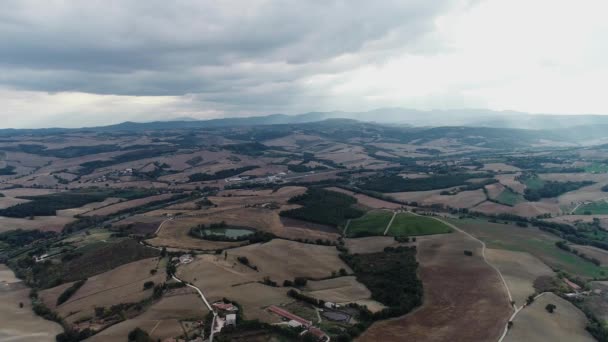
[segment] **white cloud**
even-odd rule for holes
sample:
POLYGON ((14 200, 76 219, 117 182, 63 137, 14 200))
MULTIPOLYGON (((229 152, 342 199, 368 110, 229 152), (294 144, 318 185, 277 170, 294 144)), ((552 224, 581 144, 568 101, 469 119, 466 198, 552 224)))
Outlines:
POLYGON ((185 116, 203 118, 284 112, 289 113, 323 110, 359 110, 399 106, 421 109, 481 108, 549 113, 587 113, 608 114, 604 91, 608 74, 608 22, 604 18, 608 3, 601 0, 582 0, 575 3, 564 0, 443 0, 439 2, 418 1, 410 2, 395 1, 348 3, 337 1, 331 4, 294 2, 287 6, 271 1, 261 1, 245 8, 232 2, 215 3, 185 0, 171 11, 163 13, 164 2, 152 2, 144 16, 140 15, 144 9, 135 2, 120 6, 107 6, 101 2, 64 2, 48 14, 42 9, 29 11, 36 2, 16 1, 0 15, 0 49, 12 52, 0 57, 0 116, 10 119, 0 121, 0 127, 78 126, 114 123, 129 120, 154 120, 185 116), (78 25, 82 25, 80 38, 67 34, 78 25), (105 16, 89 16, 101 10, 105 16))

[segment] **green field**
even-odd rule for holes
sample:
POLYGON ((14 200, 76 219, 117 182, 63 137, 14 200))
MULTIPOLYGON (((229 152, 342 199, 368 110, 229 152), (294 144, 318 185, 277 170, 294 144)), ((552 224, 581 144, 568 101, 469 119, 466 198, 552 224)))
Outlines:
POLYGON ((575 212, 573 213, 579 215, 584 215, 588 214, 593 215, 604 215, 608 214, 608 202, 607 202, 603 200, 601 201, 595 202, 579 206, 575 212))
POLYGON ((514 192, 508 188, 505 188, 505 189, 495 200, 500 203, 503 204, 510 206, 513 206, 524 201, 524 200, 523 196, 519 194, 514 192))
POLYGON ((585 172, 592 173, 608 173, 608 164, 598 163, 592 163, 592 165, 585 167, 585 172))
POLYGON ((532 227, 524 228, 508 224, 493 223, 480 219, 449 219, 448 221, 481 240, 485 242, 488 248, 493 248, 510 250, 515 251, 527 252, 535 256, 548 265, 553 268, 564 270, 574 275, 588 278, 597 277, 603 277, 608 274, 608 268, 599 267, 594 264, 571 253, 563 250, 555 246, 555 242, 561 240, 553 235, 532 227))
POLYGON ((532 176, 534 177, 529 177, 524 180, 523 182, 529 190, 530 189, 534 190, 537 189, 541 189, 544 185, 544 181, 537 176, 532 176))
POLYGON ((393 213, 388 211, 373 211, 367 213, 362 217, 351 221, 348 227, 347 234, 350 237, 372 236, 377 235, 383 235, 386 228, 392 217, 393 213))
POLYGON ((436 234, 449 233, 453 230, 443 223, 432 218, 428 217, 415 215, 410 213, 399 213, 395 218, 389 230, 387 235, 394 236, 408 236, 429 235, 436 234))

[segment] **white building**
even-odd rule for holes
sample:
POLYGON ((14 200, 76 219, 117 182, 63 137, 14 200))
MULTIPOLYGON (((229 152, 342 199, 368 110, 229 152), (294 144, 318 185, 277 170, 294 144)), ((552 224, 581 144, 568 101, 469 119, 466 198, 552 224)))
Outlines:
POLYGON ((225 325, 228 326, 236 326, 236 321, 237 319, 236 314, 229 314, 227 315, 226 316, 226 321, 225 325))

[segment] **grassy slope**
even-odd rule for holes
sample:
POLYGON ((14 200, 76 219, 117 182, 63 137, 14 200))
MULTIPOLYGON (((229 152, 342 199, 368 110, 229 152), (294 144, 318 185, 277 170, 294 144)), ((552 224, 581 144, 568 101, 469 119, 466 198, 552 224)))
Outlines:
POLYGON ((351 221, 347 232, 349 236, 358 236, 359 234, 376 235, 383 235, 384 231, 389 223, 392 216, 392 213, 388 211, 374 211, 368 213, 364 216, 360 218, 351 221))
POLYGON ((443 223, 429 217, 419 216, 408 213, 399 213, 395 218, 388 232, 388 235, 393 236, 411 236, 426 235, 448 233, 452 231, 452 229, 443 223))
POLYGON ((494 248, 518 251, 527 252, 537 257, 551 267, 562 269, 572 274, 587 277, 602 276, 602 272, 608 273, 608 268, 602 268, 573 254, 560 249, 555 246, 555 242, 559 240, 557 237, 534 228, 523 228, 512 225, 495 223, 491 223, 480 219, 450 219, 449 221, 464 230, 485 242, 488 248, 494 248))
POLYGON ((608 202, 604 201, 597 201, 599 202, 595 202, 583 205, 582 205, 576 209, 575 214, 580 215, 582 215, 586 213, 584 212, 589 212, 593 215, 604 215, 608 214, 608 202))
POLYGON ((496 201, 506 205, 513 206, 519 203, 524 201, 523 196, 514 192, 507 188, 497 197, 496 196, 496 201))

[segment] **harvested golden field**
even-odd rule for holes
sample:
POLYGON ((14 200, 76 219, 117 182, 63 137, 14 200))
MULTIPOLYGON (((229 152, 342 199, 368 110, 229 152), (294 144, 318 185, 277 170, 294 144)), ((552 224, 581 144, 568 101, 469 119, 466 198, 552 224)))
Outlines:
POLYGON ((81 215, 91 211, 111 205, 119 202, 123 200, 119 198, 108 198, 104 200, 99 202, 95 202, 89 203, 81 207, 77 208, 68 209, 62 210, 57 210, 57 216, 72 217, 77 215, 81 215))
POLYGON ((496 249, 486 249, 486 257, 489 262, 500 270, 508 286, 514 301, 518 307, 524 305, 527 297, 535 293, 534 282, 538 277, 545 276, 554 276, 555 274, 550 267, 529 253, 496 249))
POLYGON ((488 201, 486 201, 470 209, 471 210, 491 215, 496 214, 507 213, 525 217, 536 217, 540 215, 549 214, 555 216, 562 213, 559 204, 555 203, 550 200, 545 200, 541 202, 524 202, 516 204, 513 207, 488 201))
POLYGON ((178 277, 192 283, 203 291, 208 300, 212 302, 225 298, 236 301, 242 305, 245 317, 249 319, 259 319, 265 322, 274 323, 281 321, 277 317, 264 310, 271 305, 281 305, 295 301, 286 295, 287 289, 283 288, 266 286, 257 282, 263 278, 264 273, 257 272, 237 262, 231 250, 228 251, 229 260, 224 260, 224 256, 206 255, 198 255, 193 262, 179 267, 177 273, 178 277))
POLYGON ((274 202, 284 204, 292 197, 306 193, 306 188, 297 186, 289 186, 287 187, 282 187, 276 191, 268 190, 225 190, 218 193, 218 196, 208 197, 215 204, 222 207, 231 206, 242 206, 260 204, 274 202))
POLYGON ((324 301, 342 304, 355 303, 362 301, 370 302, 370 307, 376 309, 385 307, 381 303, 371 300, 371 292, 362 284, 357 281, 356 277, 352 276, 341 277, 318 281, 308 281, 306 286, 303 290, 305 294, 324 301))
POLYGON ((508 174, 496 175, 495 177, 499 182, 507 187, 511 188, 514 191, 518 193, 523 194, 525 190, 526 186, 517 180, 515 178, 521 174, 519 173, 515 173, 517 174, 508 174))
POLYGON ((352 238, 348 238, 344 239, 345 245, 348 249, 351 254, 356 254, 375 253, 383 251, 387 247, 394 247, 408 244, 399 243, 395 241, 394 237, 390 236, 372 236, 370 237, 352 238))
POLYGON ((593 246, 583 245, 571 245, 571 247, 586 255, 588 257, 594 258, 600 261, 602 267, 608 266, 608 251, 593 246))
POLYGON ((144 312, 136 317, 122 322, 112 326, 91 337, 86 341, 126 341, 129 333, 134 329, 138 327, 144 330, 155 340, 162 340, 179 336, 185 334, 181 321, 195 318, 202 320, 208 312, 208 310, 199 296, 191 291, 184 291, 182 288, 177 290, 172 290, 165 294, 162 299, 152 305, 144 312))
POLYGON ((106 206, 99 209, 86 212, 83 216, 105 216, 113 214, 127 209, 136 208, 147 204, 152 202, 170 199, 175 194, 168 193, 133 200, 121 202, 116 204, 106 206))
POLYGON ((137 302, 151 296, 153 289, 143 290, 143 284, 147 281, 153 281, 156 285, 165 281, 166 275, 163 268, 158 269, 159 258, 150 258, 123 265, 112 270, 89 278, 81 288, 66 302, 57 307, 57 299, 65 289, 73 284, 68 283, 49 289, 40 292, 40 296, 48 307, 56 311, 69 322, 72 323, 80 319, 94 316, 94 308, 102 306, 109 307, 116 304, 137 302), (155 276, 150 273, 151 269, 157 269, 155 276))
POLYGON ((451 234, 418 237, 417 258, 420 264, 419 275, 424 285, 424 301, 422 306, 408 315, 393 319, 374 323, 357 341, 481 341, 495 341, 500 337, 512 311, 503 285, 496 271, 484 262, 481 256, 481 243, 457 231, 451 234), (473 251, 473 256, 465 256, 463 250, 473 251))
POLYGON ((48 189, 26 188, 16 188, 14 189, 9 189, 0 191, 3 194, 7 197, 13 197, 34 196, 38 196, 51 194, 61 192, 64 190, 48 189))
POLYGON ((455 187, 453 188, 449 188, 433 190, 423 191, 398 192, 385 194, 386 195, 403 202, 418 202, 420 203, 424 201, 433 196, 438 196, 443 191, 450 191, 456 189, 455 187))
POLYGON ((509 331, 504 341, 509 342, 579 341, 596 341, 585 329, 587 320, 584 314, 572 304, 552 293, 547 293, 538 298, 529 306, 523 309, 515 318, 513 322, 513 326, 509 331), (545 306, 549 304, 555 304, 556 308, 554 312, 550 313, 545 310, 545 306))
POLYGON ((44 231, 53 231, 57 232, 61 231, 64 226, 69 223, 75 221, 75 219, 70 217, 48 216, 35 216, 32 220, 28 219, 19 218, 1 217, 0 215, 0 232, 17 229, 30 230, 38 229, 44 231))
POLYGON ((5 209, 13 206, 19 204, 29 202, 29 200, 16 198, 12 197, 0 197, 0 209, 5 209))
POLYGON ((486 201, 470 209, 473 211, 479 212, 490 215, 495 214, 508 213, 512 213, 513 211, 513 207, 508 206, 489 201, 486 201))
POLYGON ((483 170, 499 172, 514 172, 521 171, 521 169, 512 165, 507 164, 503 163, 488 163, 483 165, 485 166, 481 169, 483 170))
POLYGON ((191 228, 203 223, 209 223, 205 218, 194 217, 190 218, 183 218, 164 221, 165 222, 162 227, 158 232, 156 237, 145 241, 153 246, 168 247, 179 249, 212 250, 227 248, 241 245, 244 242, 226 242, 202 240, 191 236, 189 234, 191 228))
POLYGON ((328 187, 327 190, 343 193, 353 197, 357 199, 358 203, 366 207, 374 209, 397 209, 402 207, 402 205, 396 203, 390 202, 375 198, 362 194, 356 193, 351 191, 336 187, 328 187))
POLYGON ((264 274, 280 284, 285 280, 293 280, 293 278, 300 276, 312 278, 324 278, 332 275, 332 272, 336 272, 343 268, 348 272, 351 272, 350 268, 339 258, 337 249, 332 246, 322 246, 302 243, 280 239, 275 239, 267 243, 250 245, 230 250, 229 255, 234 256, 242 256, 247 257, 250 263, 258 267, 259 272, 264 274))
POLYGON ((460 192, 455 195, 440 195, 436 194, 429 197, 421 202, 421 204, 426 205, 440 204, 447 207, 456 208, 471 208, 485 201, 486 200, 486 196, 482 189, 471 191, 464 191, 460 192))
POLYGON ((540 215, 549 214, 553 216, 559 215, 562 212, 560 208, 559 204, 550 201, 542 202, 525 202, 516 204, 513 208, 513 214, 520 216, 529 217, 535 217, 540 215))
POLYGON ((58 323, 48 321, 38 316, 32 311, 31 302, 29 297, 30 289, 23 284, 6 265, 0 263, 0 341, 39 342, 50 342, 55 341, 55 336, 64 330, 58 323), (20 303, 23 303, 23 308, 20 308, 20 303))
POLYGON ((575 206, 580 203, 587 202, 594 202, 606 199, 608 199, 608 193, 601 190, 607 183, 597 183, 592 185, 581 188, 580 189, 563 194, 557 198, 560 205, 566 207, 571 207, 575 206))
POLYGON ((491 199, 495 199, 505 190, 505 186, 503 184, 499 183, 493 183, 495 184, 491 184, 484 186, 487 191, 488 197, 491 199))
POLYGON ((268 146, 283 147, 293 148, 294 149, 299 148, 302 146, 308 146, 317 142, 323 141, 322 137, 316 136, 297 133, 293 134, 279 138, 274 139, 265 141, 264 145, 268 146))

